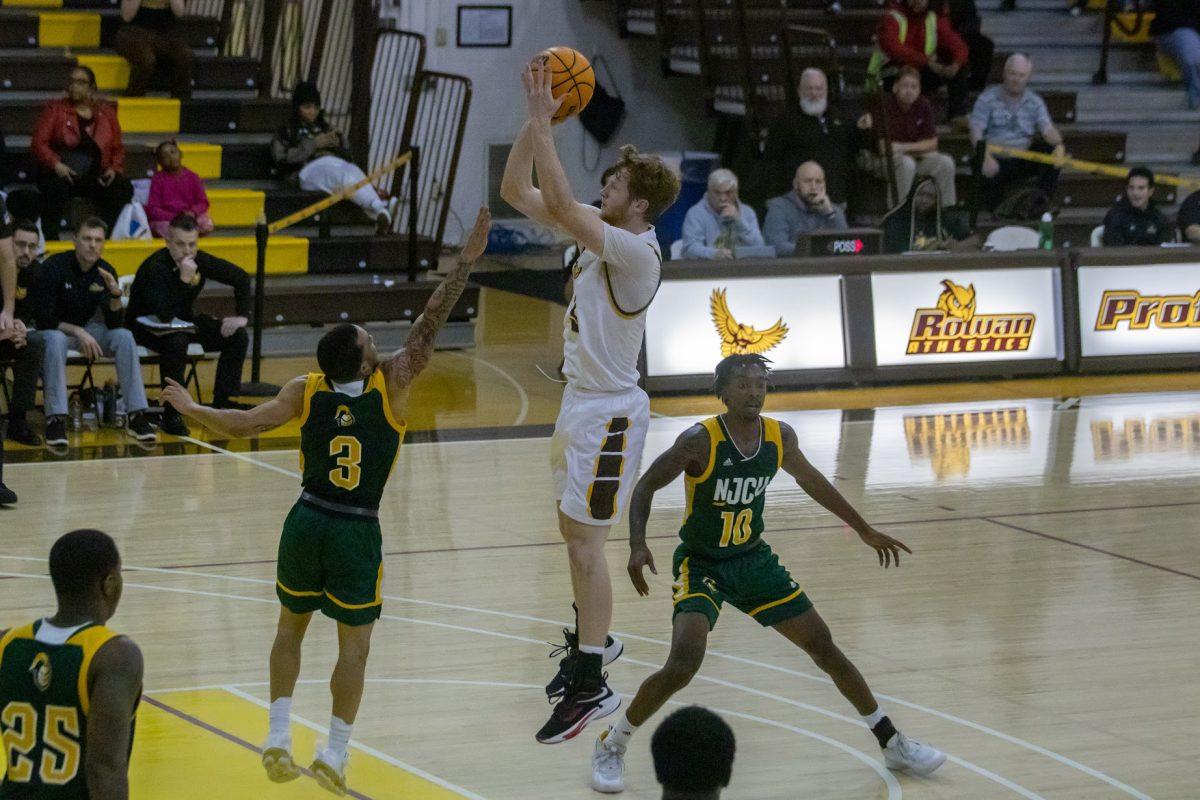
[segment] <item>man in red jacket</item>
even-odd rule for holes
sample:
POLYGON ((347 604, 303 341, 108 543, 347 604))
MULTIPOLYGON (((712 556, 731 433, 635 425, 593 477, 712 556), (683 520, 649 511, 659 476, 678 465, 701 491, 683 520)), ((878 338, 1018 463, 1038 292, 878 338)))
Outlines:
POLYGON ((111 229, 122 209, 133 198, 132 184, 124 174, 124 152, 116 109, 113 105, 97 98, 95 73, 87 66, 76 66, 70 73, 66 96, 47 103, 36 124, 32 140, 32 150, 39 167, 38 182, 42 200, 42 228, 47 239, 57 239, 63 222, 63 214, 70 197, 82 197, 95 204, 99 215, 111 229))
POLYGON ((967 72, 964 68, 968 61, 969 53, 967 46, 946 17, 931 10, 929 0, 894 0, 886 9, 876 30, 877 47, 869 66, 869 80, 888 89, 901 66, 909 65, 919 70, 922 78, 922 91, 927 97, 943 85, 947 87, 949 96, 948 115, 959 124, 965 126, 967 110, 967 72))

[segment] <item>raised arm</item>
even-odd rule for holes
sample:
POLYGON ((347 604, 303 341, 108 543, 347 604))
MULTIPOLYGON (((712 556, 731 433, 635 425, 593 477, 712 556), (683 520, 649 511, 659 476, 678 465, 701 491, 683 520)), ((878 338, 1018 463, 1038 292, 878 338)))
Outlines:
POLYGON ((657 574, 652 554, 646 544, 646 527, 650 513, 654 494, 671 483, 686 470, 689 474, 700 475, 706 467, 710 444, 707 429, 698 423, 682 433, 671 447, 657 458, 642 475, 633 490, 629 514, 629 541, 631 552, 627 568, 631 580, 639 595, 647 595, 650 589, 641 570, 648 566, 653 574, 657 574))
POLYGON ((809 496, 852 528, 866 544, 876 550, 881 566, 888 567, 893 561, 899 567, 898 549, 911 554, 911 550, 901 542, 873 529, 830 482, 808 461, 798 447, 798 437, 790 426, 780 423, 784 453, 782 468, 796 480, 798 484, 809 496))
POLYGON ((553 226, 555 221, 546 208, 541 191, 532 184, 532 173, 534 164, 532 138, 528 122, 522 128, 512 146, 506 164, 501 187, 501 197, 514 208, 530 219, 544 225, 553 226))
POLYGON ((128 764, 132 719, 142 690, 143 660, 140 650, 132 640, 120 635, 104 644, 97 653, 90 666, 90 707, 88 712, 84 770, 88 794, 95 800, 125 800, 129 797, 128 764))
POLYGON ((534 64, 521 75, 526 91, 529 118, 526 124, 532 143, 533 159, 541 185, 541 197, 546 211, 556 225, 583 246, 598 254, 603 254, 605 225, 597 214, 580 205, 573 196, 568 179, 556 152, 550 120, 563 101, 552 96, 552 72, 541 64, 534 64))
POLYGON ((395 411, 402 413, 403 401, 412 382, 428 364, 432 356, 437 335, 462 293, 474 264, 485 250, 491 223, 490 211, 485 207, 480 209, 474 227, 462 249, 455 266, 431 295, 422 313, 413 324, 403 348, 381 365, 388 384, 390 398, 395 411))
POLYGON ((169 378, 161 394, 161 401, 172 405, 179 413, 196 421, 217 434, 230 438, 238 438, 256 435, 278 427, 302 415, 306 378, 302 376, 293 379, 286 384, 276 397, 249 410, 215 409, 196 403, 186 388, 169 378))

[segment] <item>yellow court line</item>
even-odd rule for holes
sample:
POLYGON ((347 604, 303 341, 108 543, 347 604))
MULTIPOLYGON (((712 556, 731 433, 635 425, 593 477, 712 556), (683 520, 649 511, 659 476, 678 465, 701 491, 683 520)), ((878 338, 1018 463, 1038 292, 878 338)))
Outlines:
MULTIPOLYGON (((266 736, 266 711, 239 697, 217 688, 157 695, 151 694, 139 709, 137 732, 130 769, 130 785, 132 797, 169 797, 173 800, 210 800, 215 797, 231 800, 269 800, 276 798, 324 800, 330 796, 307 776, 281 786, 267 781, 257 754, 246 745, 259 746, 266 736)), ((376 800, 399 797, 415 800, 461 800, 461 795, 370 754, 355 749, 346 777, 354 796, 376 800)), ((301 766, 310 763, 319 735, 305 726, 292 724, 293 752, 301 766)))

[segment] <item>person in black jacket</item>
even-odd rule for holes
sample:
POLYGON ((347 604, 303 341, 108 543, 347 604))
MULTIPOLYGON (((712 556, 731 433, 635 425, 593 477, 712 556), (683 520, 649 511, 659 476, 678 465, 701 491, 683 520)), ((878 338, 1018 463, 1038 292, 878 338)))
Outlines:
POLYGON ((1146 167, 1135 167, 1129 171, 1125 191, 1105 217, 1104 224, 1103 245, 1107 247, 1120 246, 1156 246, 1171 240, 1172 232, 1168 224, 1152 199, 1155 185, 1154 173, 1146 167))
POLYGON ((128 408, 127 433, 140 441, 154 441, 157 435, 144 414, 148 407, 136 344, 131 333, 123 327, 122 291, 114 267, 102 258, 108 226, 100 218, 90 217, 80 223, 74 235, 75 249, 46 258, 34 290, 38 300, 35 312, 38 330, 43 333, 46 352, 43 368, 45 410, 47 418, 46 440, 49 445, 67 445, 64 420, 68 410, 66 371, 69 349, 75 349, 90 361, 105 356, 115 359, 118 380, 128 408))
MULTIPOLYGON (((40 271, 41 264, 34 264, 39 239, 37 228, 27 220, 5 223, 4 200, 0 198, 0 276, 7 269, 4 240, 9 237, 15 258, 16 273, 13 324, 9 331, 0 331, 0 361, 11 361, 13 374, 11 404, 8 412, 7 439, 31 446, 41 445, 41 437, 32 431, 26 418, 27 412, 36 408, 36 383, 42 370, 44 342, 39 332, 35 330, 34 298, 30 297, 30 289, 40 271)), ((0 279, 0 297, 8 298, 7 281, 0 279)))
MULTIPOLYGON (((195 218, 183 213, 172 220, 167 230, 166 247, 154 253, 140 265, 131 288, 126 316, 128 325, 141 345, 160 355, 160 369, 164 388, 168 378, 183 384, 189 343, 198 342, 207 352, 219 351, 212 406, 216 408, 248 408, 230 399, 240 393, 242 371, 249 340, 246 330, 251 308, 251 286, 248 274, 235 265, 198 249, 199 232, 195 218), (195 315, 193 303, 209 279, 234 288, 236 315, 219 320, 209 315, 195 315), (177 332, 158 332, 138 320, 151 316, 164 324, 178 320, 193 323, 193 329, 177 332)), ((160 427, 165 432, 175 435, 188 435, 188 429, 179 413, 166 406, 160 427)))
POLYGON ((966 43, 969 51, 969 62, 968 89, 972 92, 980 92, 986 87, 991 70, 995 47, 994 41, 981 32, 981 19, 974 0, 946 0, 944 11, 954 29, 966 43))

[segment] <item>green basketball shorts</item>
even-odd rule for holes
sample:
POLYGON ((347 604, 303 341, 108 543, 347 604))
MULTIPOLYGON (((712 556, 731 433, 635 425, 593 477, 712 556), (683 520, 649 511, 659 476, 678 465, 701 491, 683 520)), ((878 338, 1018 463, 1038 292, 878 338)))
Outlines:
POLYGON ((283 606, 294 613, 303 614, 319 610, 336 621, 353 626, 368 624, 380 618, 382 603, 382 538, 378 519, 323 511, 298 500, 291 510, 284 524, 278 550, 276 592, 283 606))
POLYGON ((708 618, 710 631, 715 625, 725 600, 767 628, 804 613, 814 606, 765 541, 744 553, 722 560, 710 560, 692 554, 683 543, 676 549, 673 560, 674 590, 674 614, 693 612, 704 614, 708 618))

